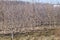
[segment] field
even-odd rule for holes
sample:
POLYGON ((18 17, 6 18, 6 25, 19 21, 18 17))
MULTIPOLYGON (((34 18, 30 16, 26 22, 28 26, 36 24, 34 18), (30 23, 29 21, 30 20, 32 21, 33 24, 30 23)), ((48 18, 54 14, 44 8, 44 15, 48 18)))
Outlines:
MULTIPOLYGON (((56 27, 58 28, 53 28, 51 29, 45 28, 42 30, 33 31, 24 33, 20 33, 14 34, 14 36, 13 40, 60 40, 60 35, 59 31, 60 33, 60 28, 56 27)), ((0 35, 0 40, 12 40, 11 37, 11 35, 0 35)))

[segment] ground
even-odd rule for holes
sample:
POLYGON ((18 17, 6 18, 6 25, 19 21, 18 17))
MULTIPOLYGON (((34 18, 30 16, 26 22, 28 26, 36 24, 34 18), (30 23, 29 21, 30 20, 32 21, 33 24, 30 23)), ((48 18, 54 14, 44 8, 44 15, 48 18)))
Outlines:
MULTIPOLYGON (((44 28, 46 29, 40 31, 38 30, 39 31, 34 31, 23 33, 18 34, 14 35, 14 36, 13 40, 60 40, 60 28, 48 29, 44 28)), ((0 35, 0 40, 11 40, 11 35, 0 35)))

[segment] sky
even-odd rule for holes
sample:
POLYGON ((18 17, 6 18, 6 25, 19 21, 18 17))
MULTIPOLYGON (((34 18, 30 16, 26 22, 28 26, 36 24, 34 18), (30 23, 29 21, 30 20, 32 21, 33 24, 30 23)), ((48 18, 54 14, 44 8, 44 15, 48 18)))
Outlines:
POLYGON ((38 0, 40 1, 36 0, 17 0, 20 1, 30 2, 34 1, 35 4, 35 2, 39 3, 37 2, 42 3, 50 3, 55 4, 60 3, 60 0, 38 0))

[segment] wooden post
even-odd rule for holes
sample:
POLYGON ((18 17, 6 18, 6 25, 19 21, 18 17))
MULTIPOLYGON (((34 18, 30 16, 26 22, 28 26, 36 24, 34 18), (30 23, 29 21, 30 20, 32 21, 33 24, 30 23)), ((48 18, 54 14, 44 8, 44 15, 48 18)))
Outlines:
POLYGON ((11 36, 11 40, 13 40, 14 34, 12 30, 11 36))
POLYGON ((11 32, 11 40, 13 40, 14 36, 14 32, 12 27, 11 32))

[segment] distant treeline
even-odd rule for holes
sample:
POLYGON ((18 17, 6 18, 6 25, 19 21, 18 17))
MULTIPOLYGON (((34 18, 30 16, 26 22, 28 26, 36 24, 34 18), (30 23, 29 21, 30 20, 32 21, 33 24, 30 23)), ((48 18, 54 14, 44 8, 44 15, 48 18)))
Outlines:
POLYGON ((49 4, 40 4, 38 3, 34 4, 21 2, 17 2, 13 1, 15 2, 0 2, 0 27, 4 26, 2 27, 7 28, 15 27, 13 28, 17 27, 15 28, 20 27, 31 27, 35 26, 48 25, 60 25, 60 7, 53 7, 53 5, 49 4))

